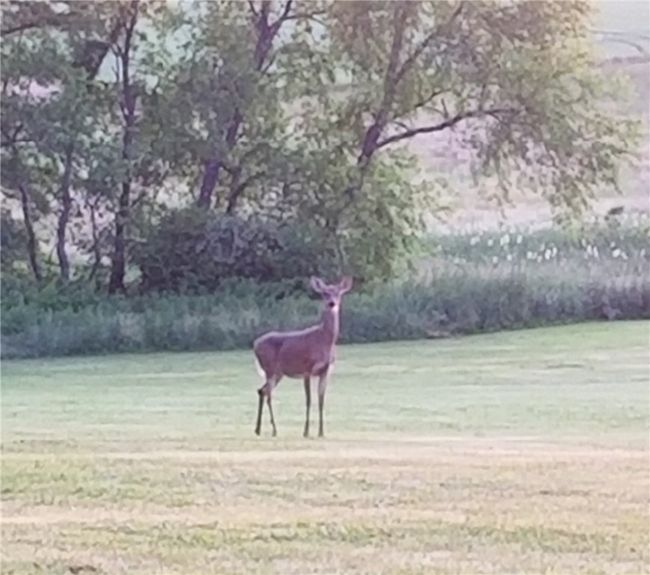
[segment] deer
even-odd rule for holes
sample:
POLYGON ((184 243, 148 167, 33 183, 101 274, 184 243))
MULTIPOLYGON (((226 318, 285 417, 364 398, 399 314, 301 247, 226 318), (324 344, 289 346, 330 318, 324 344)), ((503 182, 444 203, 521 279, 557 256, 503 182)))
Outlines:
POLYGON ((268 406, 273 437, 278 435, 272 408, 272 395, 280 380, 284 377, 303 379, 306 402, 306 412, 303 436, 309 438, 309 431, 311 400, 311 377, 318 377, 319 438, 324 436, 323 414, 325 394, 335 357, 335 347, 339 333, 339 315, 342 298, 352 287, 352 279, 346 276, 337 284, 329 285, 316 276, 309 279, 311 289, 323 298, 323 307, 319 323, 300 331, 271 331, 257 338, 252 345, 259 373, 264 379, 264 383, 258 390, 258 407, 255 434, 260 436, 263 407, 265 398, 268 406))

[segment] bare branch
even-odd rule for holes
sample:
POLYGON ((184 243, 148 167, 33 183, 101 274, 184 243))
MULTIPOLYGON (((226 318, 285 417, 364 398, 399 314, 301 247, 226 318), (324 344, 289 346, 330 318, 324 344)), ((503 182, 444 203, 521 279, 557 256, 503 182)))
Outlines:
POLYGON ((32 20, 9 26, 0 30, 0 36, 4 37, 39 27, 58 26, 64 24, 69 17, 57 14, 53 14, 50 17, 39 20, 32 20))
POLYGON ((484 110, 476 110, 455 115, 451 118, 445 121, 435 125, 416 128, 406 130, 400 133, 389 136, 377 143, 376 149, 378 149, 421 134, 431 133, 441 131, 450 128, 463 121, 472 118, 478 118, 488 116, 498 118, 503 114, 513 114, 519 111, 514 108, 495 108, 484 110))
POLYGON ((402 121, 394 120, 392 123, 401 128, 404 130, 408 130, 411 128, 403 122, 402 121))
POLYGON ((287 0, 283 9, 282 13, 278 19, 273 25, 274 26, 280 24, 287 19, 291 10, 291 8, 293 4, 293 0, 287 0))
POLYGON ((0 145, 0 147, 7 147, 12 146, 18 143, 24 143, 32 141, 30 138, 19 139, 18 136, 23 129, 23 123, 18 123, 15 127, 12 134, 7 129, 5 125, 1 126, 1 132, 5 139, 4 139, 0 145))
POLYGON ((409 112, 412 112, 419 109, 429 103, 433 100, 438 96, 446 92, 446 90, 440 89, 433 89, 430 93, 419 100, 414 104, 409 112))
POLYGON ((34 140, 30 138, 17 138, 13 140, 3 140, 0 144, 0 148, 4 148, 20 144, 26 143, 30 143, 34 142, 34 140))
POLYGON ((276 55, 275 54, 271 54, 270 58, 269 56, 268 62, 264 65, 263 66, 260 71, 262 74, 266 74, 270 69, 274 63, 276 59, 276 55))
POLYGON ((317 19, 316 17, 326 14, 328 12, 323 9, 321 10, 316 10, 309 12, 295 12, 287 16, 284 20, 296 20, 303 19, 312 20, 324 25, 322 21, 317 19))
POLYGON ((252 174, 247 178, 240 182, 237 181, 239 174, 236 175, 229 195, 226 209, 226 213, 230 215, 234 212, 237 203, 241 195, 250 184, 266 175, 266 170, 261 170, 252 174))

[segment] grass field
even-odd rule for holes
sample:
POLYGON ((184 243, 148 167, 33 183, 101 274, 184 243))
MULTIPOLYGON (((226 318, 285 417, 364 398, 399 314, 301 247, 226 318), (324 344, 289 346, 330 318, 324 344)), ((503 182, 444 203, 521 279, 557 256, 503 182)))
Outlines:
POLYGON ((2 573, 279 573, 285 574, 330 573, 407 574, 428 573, 646 573, 649 565, 648 372, 648 323, 632 322, 573 326, 435 341, 341 347, 327 399, 326 439, 302 439, 303 395, 301 382, 282 380, 274 401, 279 438, 271 438, 267 419, 261 439, 253 436, 257 378, 250 353, 157 354, 8 362, 2 364, 2 573))

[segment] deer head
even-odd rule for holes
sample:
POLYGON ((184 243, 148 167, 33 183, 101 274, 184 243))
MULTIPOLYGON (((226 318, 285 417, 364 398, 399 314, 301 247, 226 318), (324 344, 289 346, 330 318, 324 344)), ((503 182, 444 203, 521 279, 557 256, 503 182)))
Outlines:
POLYGON ((332 313, 338 313, 342 296, 351 290, 352 286, 352 278, 348 277, 344 277, 338 284, 330 285, 326 284, 319 277, 312 277, 310 281, 311 288, 323 298, 325 306, 325 311, 328 311, 332 313))

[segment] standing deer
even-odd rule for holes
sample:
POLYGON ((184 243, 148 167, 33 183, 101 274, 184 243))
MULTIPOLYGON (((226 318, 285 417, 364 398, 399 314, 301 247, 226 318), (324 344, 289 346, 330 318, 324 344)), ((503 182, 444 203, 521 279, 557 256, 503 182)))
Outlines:
POLYGON ((255 433, 260 436, 264 397, 268 406, 273 437, 277 434, 272 407, 272 392, 283 376, 294 378, 303 378, 306 401, 306 417, 303 436, 308 437, 311 400, 310 377, 318 376, 319 437, 324 436, 323 418, 324 399, 329 373, 334 360, 334 349, 339 332, 339 313, 342 296, 352 288, 352 279, 346 276, 337 285, 327 285, 320 278, 312 277, 310 283, 311 288, 323 297, 324 303, 320 323, 300 331, 280 332, 270 332, 259 337, 254 343, 254 351, 261 374, 265 379, 264 385, 258 389, 259 401, 255 433))

